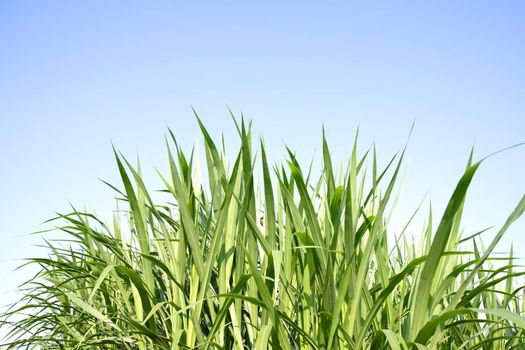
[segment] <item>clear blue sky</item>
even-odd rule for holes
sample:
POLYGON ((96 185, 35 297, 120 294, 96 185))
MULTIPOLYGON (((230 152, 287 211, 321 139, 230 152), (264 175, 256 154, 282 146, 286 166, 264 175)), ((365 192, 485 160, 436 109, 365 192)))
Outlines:
MULTIPOLYGON (((67 211, 69 201, 108 217, 113 204, 113 193, 96 179, 101 178, 119 184, 111 150, 111 141, 132 159, 138 152, 146 169, 166 169, 163 137, 169 124, 187 150, 195 140, 197 128, 190 108, 192 104, 215 136, 223 132, 228 140, 236 134, 227 112, 227 106, 252 118, 257 133, 263 132, 273 160, 284 159, 284 143, 295 149, 301 159, 307 160, 320 149, 321 127, 324 123, 335 156, 342 160, 348 155, 356 127, 360 124, 363 149, 376 140, 382 163, 403 144, 413 119, 416 125, 407 155, 405 188, 399 204, 399 221, 404 220, 428 191, 438 217, 464 167, 472 144, 479 158, 501 148, 525 140, 525 2, 512 1, 294 2, 263 2, 15 1, 0 0, 0 187, 1 191, 0 272, 0 305, 13 295, 14 283, 27 276, 10 273, 19 259, 37 252, 30 245, 41 242, 39 237, 26 235, 56 211, 67 211)), ((492 224, 499 227, 524 192, 525 150, 524 146, 496 156, 484 164, 473 182, 466 210, 465 230, 468 234, 492 224)), ((525 256, 525 227, 523 219, 506 235, 504 248, 514 241, 518 255, 525 256)), ((153 170, 145 175, 155 183, 153 170)))

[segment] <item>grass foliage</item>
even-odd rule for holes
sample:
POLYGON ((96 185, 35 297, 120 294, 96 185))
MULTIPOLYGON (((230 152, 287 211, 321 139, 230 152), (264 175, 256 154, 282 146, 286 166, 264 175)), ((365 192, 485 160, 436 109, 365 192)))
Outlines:
POLYGON ((302 168, 290 150, 287 163, 269 165, 263 142, 252 144, 250 124, 235 121, 241 142, 233 164, 227 164, 223 143, 216 143, 197 117, 204 138, 205 166, 200 166, 196 156, 182 152, 170 130, 168 145, 169 175, 161 175, 168 201, 157 204, 144 183, 139 166, 132 165, 118 151, 114 154, 123 185, 114 187, 121 205, 110 224, 89 213, 73 210, 54 219, 67 238, 60 242, 48 242, 49 258, 34 258, 28 262, 38 266, 38 274, 22 286, 23 298, 0 316, 1 325, 10 329, 4 349, 284 349, 525 349, 523 272, 515 267, 513 254, 496 260, 492 252, 505 230, 525 211, 525 196, 489 244, 484 246, 479 234, 463 238, 460 223, 466 191, 480 163, 470 160, 439 221, 429 215, 417 244, 402 232, 389 231, 389 219, 394 202, 404 150, 395 155, 384 168, 378 167, 374 148, 361 156, 355 144, 346 168, 334 169, 328 145, 323 135, 322 174, 318 177, 302 168))

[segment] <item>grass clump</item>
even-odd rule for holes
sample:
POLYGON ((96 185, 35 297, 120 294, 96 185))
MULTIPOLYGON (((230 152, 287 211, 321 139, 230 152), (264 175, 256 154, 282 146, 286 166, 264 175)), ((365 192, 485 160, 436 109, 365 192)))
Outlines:
POLYGON ((287 349, 524 349, 525 341, 523 274, 515 269, 512 253, 493 268, 491 252, 505 231, 525 211, 525 196, 486 248, 477 234, 463 239, 459 225, 467 189, 479 165, 470 159, 437 226, 430 214, 419 244, 402 235, 389 241, 388 215, 405 150, 394 156, 384 169, 377 166, 375 149, 360 156, 355 143, 347 167, 336 172, 324 135, 322 172, 318 178, 303 170, 291 151, 287 163, 269 166, 263 142, 253 146, 250 125, 235 122, 241 142, 232 167, 227 164, 223 145, 218 147, 197 117, 204 139, 206 164, 202 170, 194 154, 186 154, 178 147, 171 130, 168 148, 169 175, 161 175, 169 201, 156 203, 143 181, 140 170, 115 151, 116 162, 122 179, 121 189, 111 185, 126 208, 107 224, 92 214, 75 210, 57 217, 67 245, 49 242, 49 257, 31 259, 29 263, 38 265, 39 273, 22 286, 23 298, 1 316, 2 326, 11 329, 4 349, 287 349), (201 182, 196 174, 202 172, 206 181, 201 182))

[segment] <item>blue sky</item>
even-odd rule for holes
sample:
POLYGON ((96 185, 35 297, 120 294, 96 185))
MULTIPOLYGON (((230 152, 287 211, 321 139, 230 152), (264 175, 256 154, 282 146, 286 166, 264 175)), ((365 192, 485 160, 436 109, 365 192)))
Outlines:
MULTIPOLYGON (((427 192, 438 218, 464 167, 473 144, 478 158, 510 145, 525 141, 525 21, 525 3, 520 1, 360 2, 271 2, 5 1, 0 1, 0 180, 3 199, 0 205, 1 230, 0 235, 0 302, 12 298, 15 282, 29 276, 11 272, 19 259, 38 252, 30 245, 42 242, 39 237, 27 235, 55 212, 68 210, 68 202, 91 209, 108 218, 114 202, 113 193, 96 179, 101 178, 119 184, 111 149, 111 141, 131 159, 138 153, 145 169, 166 169, 163 137, 169 125, 187 150, 197 138, 197 127, 190 108, 194 106, 215 137, 222 133, 234 144, 235 131, 226 107, 253 119, 255 131, 264 135, 272 160, 285 159, 284 144, 291 146, 306 163, 319 150, 323 123, 335 156, 343 161, 349 154, 354 132, 360 125, 362 150, 375 140, 382 163, 404 143, 412 122, 416 122, 408 151, 405 183, 399 205, 399 222, 405 220, 427 192)), ((525 146, 490 158, 481 168, 472 185, 465 213, 465 229, 468 234, 490 225, 499 227, 524 193, 525 146)), ((502 250, 513 241, 518 255, 525 256, 524 223, 523 219, 511 229, 502 244, 502 250)), ((156 184, 153 170, 145 175, 156 184)))

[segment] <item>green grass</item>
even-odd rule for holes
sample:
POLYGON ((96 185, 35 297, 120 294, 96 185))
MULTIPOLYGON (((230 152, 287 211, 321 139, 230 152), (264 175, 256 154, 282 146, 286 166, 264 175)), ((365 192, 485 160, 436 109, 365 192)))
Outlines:
POLYGON ((329 147, 323 134, 322 172, 318 177, 301 167, 291 151, 285 164, 268 164, 264 143, 252 144, 251 129, 244 121, 236 122, 241 144, 229 167, 222 143, 215 143, 197 117, 204 138, 206 166, 200 166, 196 156, 183 153, 170 130, 168 145, 169 174, 161 175, 168 201, 157 203, 143 181, 141 171, 115 150, 115 159, 123 184, 113 187, 121 204, 112 222, 105 223, 92 214, 75 210, 52 219, 66 238, 48 244, 49 258, 30 258, 29 264, 37 265, 39 273, 21 287, 22 298, 0 317, 2 327, 10 328, 5 349, 350 349, 525 349, 524 272, 515 266, 512 251, 505 259, 491 253, 506 230, 525 211, 525 195, 487 247, 478 234, 462 238, 461 217, 467 189, 480 163, 470 159, 439 222, 429 214, 419 242, 389 229, 388 221, 405 150, 395 155, 383 169, 377 166, 375 148, 362 155, 357 153, 357 138, 346 168, 334 169, 329 147))

